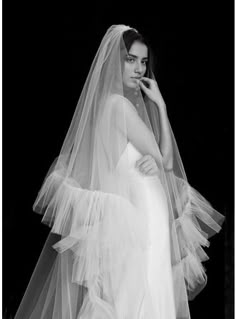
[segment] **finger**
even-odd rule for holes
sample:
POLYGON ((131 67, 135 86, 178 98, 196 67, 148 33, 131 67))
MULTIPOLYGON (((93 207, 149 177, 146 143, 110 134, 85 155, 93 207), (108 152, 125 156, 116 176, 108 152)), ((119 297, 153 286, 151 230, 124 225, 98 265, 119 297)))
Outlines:
POLYGON ((144 172, 152 166, 144 166, 143 164, 139 166, 138 165, 138 169, 142 172, 144 172))
POLYGON ((152 163, 154 166, 156 162, 155 159, 151 156, 147 155, 147 156, 142 162, 143 164, 148 163, 152 163))
POLYGON ((153 168, 147 171, 148 176, 149 175, 159 175, 159 170, 157 169, 153 169, 153 168))
POLYGON ((141 79, 141 81, 144 80, 150 83, 151 82, 154 80, 147 77, 141 77, 140 81, 141 79))
POLYGON ((158 174, 159 173, 155 170, 153 169, 149 169, 151 170, 145 171, 145 173, 142 173, 149 176, 153 176, 158 174))
POLYGON ((143 158, 142 158, 136 161, 136 167, 139 167, 143 162, 143 158))
POLYGON ((141 79, 142 81, 142 79, 150 83, 153 83, 151 82, 156 83, 158 82, 154 79, 146 77, 141 77, 140 81, 141 79))
POLYGON ((151 158, 153 158, 149 155, 145 155, 140 158, 140 159, 136 161, 136 165, 138 166, 145 162, 151 158))
POLYGON ((141 80, 140 79, 139 84, 141 89, 143 89, 144 93, 148 92, 149 89, 143 84, 141 80))
POLYGON ((146 173, 151 170, 155 170, 158 168, 152 165, 150 165, 145 167, 141 166, 139 169, 140 171, 146 173))
POLYGON ((152 169, 151 169, 147 171, 146 174, 147 175, 152 176, 150 175, 154 175, 157 173, 152 169))
POLYGON ((143 163, 140 167, 142 167, 144 169, 148 169, 152 167, 156 167, 156 165, 152 162, 148 161, 150 162, 143 163))
POLYGON ((151 79, 146 77, 142 77, 140 80, 140 82, 143 80, 147 82, 150 86, 155 85, 153 84, 157 85, 157 82, 153 79, 151 79))
POLYGON ((136 162, 136 167, 138 167, 148 164, 146 163, 150 163, 152 165, 156 165, 156 162, 152 156, 148 154, 148 155, 143 156, 143 157, 136 162))

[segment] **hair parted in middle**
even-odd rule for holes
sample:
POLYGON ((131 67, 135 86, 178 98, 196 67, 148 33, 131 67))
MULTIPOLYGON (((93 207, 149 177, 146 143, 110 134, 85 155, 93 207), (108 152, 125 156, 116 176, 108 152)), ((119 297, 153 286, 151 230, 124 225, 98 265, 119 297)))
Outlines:
POLYGON ((147 46, 148 50, 148 57, 147 68, 144 76, 147 77, 151 77, 151 74, 154 73, 156 65, 156 62, 154 56, 153 50, 150 44, 148 39, 134 29, 130 29, 123 32, 123 39, 127 52, 129 52, 132 45, 136 41, 141 43, 147 46))

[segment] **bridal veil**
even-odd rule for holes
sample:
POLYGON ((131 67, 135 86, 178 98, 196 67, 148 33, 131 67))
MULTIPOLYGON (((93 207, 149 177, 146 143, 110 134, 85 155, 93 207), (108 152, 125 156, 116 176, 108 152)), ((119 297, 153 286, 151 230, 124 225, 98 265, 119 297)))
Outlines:
MULTIPOLYGON (((136 130, 136 139, 141 140, 140 132, 145 130, 147 141, 158 156, 159 176, 168 200, 172 271, 177 318, 187 318, 188 310, 188 301, 194 298, 206 284, 207 277, 203 262, 209 258, 203 248, 209 246, 209 237, 220 231, 224 216, 217 212, 205 198, 189 184, 172 130, 173 165, 167 166, 163 163, 159 145, 161 125, 157 107, 139 90, 135 92, 127 92, 123 85, 122 76, 123 64, 128 52, 123 37, 124 32, 129 30, 138 31, 126 25, 112 25, 107 31, 103 38, 93 61, 74 113, 70 126, 59 154, 52 164, 43 182, 33 207, 34 211, 43 215, 42 222, 52 228, 49 236, 17 313, 16 318, 51 318, 56 319, 75 318, 83 302, 83 309, 88 313, 97 307, 102 308, 105 301, 109 302, 115 297, 117 281, 130 250, 138 246, 144 249, 148 246, 145 214, 135 210, 129 184, 117 169, 120 158, 129 140, 129 130, 132 125, 136 130)), ((155 79, 154 74, 149 71, 148 77, 155 79)))

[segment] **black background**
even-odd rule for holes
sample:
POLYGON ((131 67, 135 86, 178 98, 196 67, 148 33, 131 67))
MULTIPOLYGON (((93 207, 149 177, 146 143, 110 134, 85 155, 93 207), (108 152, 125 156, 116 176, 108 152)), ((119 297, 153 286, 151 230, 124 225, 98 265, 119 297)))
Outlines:
POLYGON ((46 174, 52 162, 59 152, 74 112, 76 104, 94 56, 102 38, 109 26, 113 24, 124 24, 134 27, 141 33, 147 36, 151 43, 157 58, 156 78, 167 106, 168 114, 190 184, 212 203, 213 207, 226 216, 222 231, 211 239, 211 246, 205 250, 211 259, 205 263, 208 276, 208 283, 206 287, 196 299, 190 302, 191 319, 198 318, 233 318, 234 244, 234 135, 234 1, 216 2, 165 2, 165 7, 162 2, 136 1, 101 3, 63 2, 13 2, 4 0, 3 5, 3 306, 4 318, 9 318, 15 313, 29 280, 49 231, 48 227, 41 224, 41 217, 32 211, 32 206, 46 174))

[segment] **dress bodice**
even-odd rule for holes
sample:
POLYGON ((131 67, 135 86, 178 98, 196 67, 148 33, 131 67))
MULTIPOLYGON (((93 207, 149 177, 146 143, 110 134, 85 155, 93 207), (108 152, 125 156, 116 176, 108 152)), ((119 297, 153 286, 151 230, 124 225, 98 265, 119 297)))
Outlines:
POLYGON ((142 155, 135 147, 131 142, 128 142, 117 164, 117 169, 131 169, 135 168, 136 161, 142 157, 142 155))

